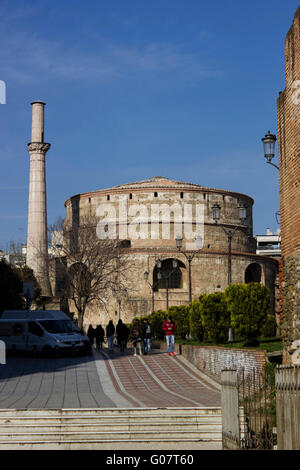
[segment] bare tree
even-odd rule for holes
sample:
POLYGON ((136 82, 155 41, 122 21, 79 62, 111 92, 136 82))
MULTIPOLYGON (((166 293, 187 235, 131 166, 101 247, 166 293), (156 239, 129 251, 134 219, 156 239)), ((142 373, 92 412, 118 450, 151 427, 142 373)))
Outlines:
POLYGON ((129 259, 121 248, 118 240, 107 239, 103 240, 98 238, 96 231, 97 220, 93 217, 80 218, 80 223, 70 224, 60 219, 54 226, 50 227, 50 252, 59 266, 59 275, 61 283, 61 289, 67 297, 73 301, 78 319, 78 326, 82 329, 85 312, 88 305, 96 301, 101 303, 105 306, 108 298, 115 289, 125 291, 128 286, 128 280, 125 274, 129 267, 129 259))

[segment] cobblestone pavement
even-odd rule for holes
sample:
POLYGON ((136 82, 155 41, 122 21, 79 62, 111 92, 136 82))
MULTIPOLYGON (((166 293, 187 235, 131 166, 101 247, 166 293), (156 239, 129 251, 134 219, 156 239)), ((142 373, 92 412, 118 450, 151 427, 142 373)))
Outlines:
POLYGON ((0 365, 0 408, 99 408, 164 407, 209 407, 220 406, 220 392, 214 384, 200 374, 190 365, 180 357, 171 357, 157 350, 146 356, 140 356, 134 357, 131 349, 122 354, 117 349, 111 353, 106 350, 94 351, 94 356, 56 358, 58 359, 19 357, 7 357, 7 365, 0 365))

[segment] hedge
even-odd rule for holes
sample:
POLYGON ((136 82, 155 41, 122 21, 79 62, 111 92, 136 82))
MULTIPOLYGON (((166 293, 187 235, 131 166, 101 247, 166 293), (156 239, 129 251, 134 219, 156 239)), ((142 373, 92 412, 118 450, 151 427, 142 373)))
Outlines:
MULTIPOLYGON (((228 286, 224 292, 218 292, 210 294, 203 294, 196 300, 187 305, 175 306, 171 306, 168 311, 160 310, 154 312, 146 317, 151 324, 153 337, 160 340, 164 338, 164 333, 162 329, 163 322, 171 315, 177 326, 175 336, 182 339, 189 337, 195 338, 200 341, 207 340, 211 340, 216 343, 221 343, 227 341, 229 326, 233 327, 236 335, 247 342, 252 341, 261 336, 271 336, 276 334, 276 323, 274 315, 269 314, 269 309, 270 295, 268 289, 259 283, 250 283, 246 284, 235 284, 228 286)), ((134 318, 133 322, 140 321, 145 317, 134 318)))

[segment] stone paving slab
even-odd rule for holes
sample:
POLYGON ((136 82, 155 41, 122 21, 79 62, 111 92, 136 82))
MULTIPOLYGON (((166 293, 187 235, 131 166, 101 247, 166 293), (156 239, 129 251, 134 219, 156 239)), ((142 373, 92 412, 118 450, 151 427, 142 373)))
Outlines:
POLYGON ((97 408, 116 407, 116 404, 103 389, 94 358, 89 356, 78 356, 53 359, 45 358, 13 357, 7 357, 7 365, 0 365, 0 408, 68 408, 97 408))
POLYGON ((9 408, 21 409, 32 408, 58 409, 63 408, 121 408, 144 407, 209 407, 220 406, 220 391, 216 386, 198 375, 193 368, 181 361, 179 357, 169 357, 167 354, 154 349, 150 355, 134 357, 130 348, 123 353, 116 349, 112 354, 105 349, 100 351, 94 350, 94 356, 65 357, 56 359, 28 357, 7 357, 7 365, 0 365, 0 409, 9 408))

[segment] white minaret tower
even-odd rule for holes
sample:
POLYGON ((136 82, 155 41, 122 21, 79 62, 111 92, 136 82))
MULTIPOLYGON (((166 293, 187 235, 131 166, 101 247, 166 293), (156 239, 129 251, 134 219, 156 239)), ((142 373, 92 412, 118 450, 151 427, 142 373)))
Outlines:
POLYGON ((27 258, 26 263, 33 270, 36 277, 40 284, 43 296, 51 296, 51 289, 49 280, 48 261, 47 221, 46 192, 45 157, 50 147, 50 143, 44 143, 44 109, 45 103, 38 101, 31 102, 32 108, 32 134, 31 143, 28 144, 28 149, 30 156, 30 177, 29 194, 28 217, 27 252, 27 258))

